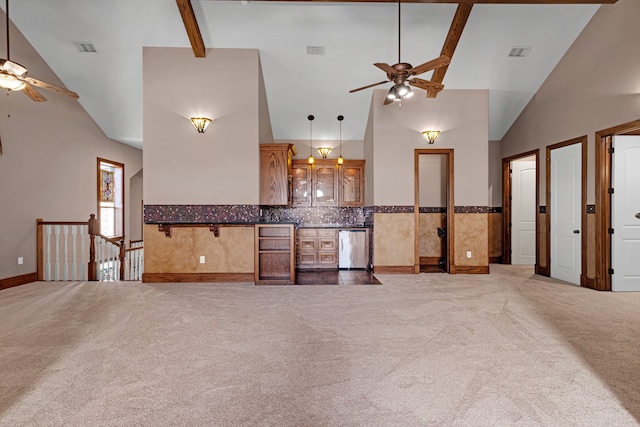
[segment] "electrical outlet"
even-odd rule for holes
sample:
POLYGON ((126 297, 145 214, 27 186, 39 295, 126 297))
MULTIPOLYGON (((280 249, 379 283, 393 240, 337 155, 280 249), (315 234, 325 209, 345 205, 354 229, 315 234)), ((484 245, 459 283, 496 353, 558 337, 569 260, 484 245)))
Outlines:
POLYGON ((199 258, 200 264, 204 264, 205 262, 205 256, 200 256, 199 258))
POLYGON ((472 258, 472 251, 467 251, 466 253, 466 257, 468 258, 472 258))
POLYGON ((17 262, 18 265, 23 265, 24 261, 23 257, 18 257, 17 262))

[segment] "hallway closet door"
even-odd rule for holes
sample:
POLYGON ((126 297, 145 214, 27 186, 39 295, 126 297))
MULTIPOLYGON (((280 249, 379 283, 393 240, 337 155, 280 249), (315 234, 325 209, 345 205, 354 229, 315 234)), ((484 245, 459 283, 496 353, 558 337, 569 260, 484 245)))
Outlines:
POLYGON ((581 170, 582 149, 581 144, 573 144, 551 150, 551 215, 550 219, 551 251, 551 277, 579 285, 581 270, 581 193, 582 189, 581 170))
POLYGON ((611 265, 613 270, 611 286, 613 291, 640 291, 640 136, 615 136, 613 140, 614 152, 612 158, 612 187, 614 191, 612 195, 612 225, 613 231, 611 247, 611 265))
POLYGON ((534 265, 536 260, 535 252, 536 248, 536 215, 537 211, 536 206, 536 164, 535 160, 516 160, 511 162, 512 180, 512 253, 511 263, 515 265, 534 265))

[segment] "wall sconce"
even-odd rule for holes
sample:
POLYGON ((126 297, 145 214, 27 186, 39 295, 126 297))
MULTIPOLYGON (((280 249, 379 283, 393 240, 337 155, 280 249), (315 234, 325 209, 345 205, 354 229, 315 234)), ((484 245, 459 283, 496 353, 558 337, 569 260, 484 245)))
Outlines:
POLYGON ((422 135, 425 140, 430 144, 434 144, 440 133, 440 131, 434 130, 428 130, 430 131, 425 131, 421 132, 422 135))
POLYGON ((321 147, 316 149, 318 150, 318 151, 322 157, 323 158, 327 158, 327 157, 332 150, 332 148, 328 147, 321 147))
POLYGON ((310 155, 308 159, 308 163, 311 165, 313 164, 315 160, 312 154, 313 145, 312 142, 312 121, 313 121, 315 117, 313 115, 309 115, 308 118, 310 126, 310 155))
POLYGON ((341 125, 342 121, 344 118, 344 116, 340 115, 336 117, 339 122, 339 127, 340 131, 339 136, 340 139, 339 140, 340 154, 337 161, 338 165, 342 165, 344 161, 344 159, 341 154, 341 125))
POLYGON ((192 117, 191 120, 192 123, 199 133, 204 133, 209 124, 213 121, 212 120, 208 118, 200 117, 192 117))

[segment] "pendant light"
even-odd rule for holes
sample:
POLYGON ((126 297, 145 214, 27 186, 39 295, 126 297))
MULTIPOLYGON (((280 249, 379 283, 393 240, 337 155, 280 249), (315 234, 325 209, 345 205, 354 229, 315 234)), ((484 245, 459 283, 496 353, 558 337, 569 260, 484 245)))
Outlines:
POLYGON ((308 118, 310 125, 310 155, 308 159, 308 163, 311 165, 313 164, 315 160, 312 153, 313 148, 312 139, 312 121, 313 121, 315 117, 313 115, 309 115, 308 118))
POLYGON ((344 161, 344 159, 341 154, 341 124, 344 117, 343 115, 340 115, 336 117, 339 122, 339 133, 339 144, 340 154, 337 161, 338 165, 342 165, 344 161))

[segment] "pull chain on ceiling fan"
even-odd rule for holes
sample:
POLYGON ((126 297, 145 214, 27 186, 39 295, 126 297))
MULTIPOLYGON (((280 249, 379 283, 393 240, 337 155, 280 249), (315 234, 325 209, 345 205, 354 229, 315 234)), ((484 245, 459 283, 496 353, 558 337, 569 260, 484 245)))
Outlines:
POLYGON ((33 86, 57 92, 71 97, 77 99, 78 97, 77 93, 68 90, 27 76, 28 69, 17 63, 10 60, 10 41, 9 0, 5 0, 6 32, 6 47, 7 59, 0 59, 0 87, 12 91, 23 91, 32 101, 41 102, 48 100, 39 92, 33 86))
POLYGON ((428 72, 449 64, 450 58, 444 55, 412 68, 411 64, 401 62, 401 0, 398 0, 398 62, 392 66, 385 63, 376 63, 373 65, 387 73, 387 80, 348 91, 352 93, 362 90, 389 82, 395 83, 390 89, 384 101, 384 105, 390 104, 394 101, 400 101, 413 95, 410 85, 412 86, 436 93, 444 89, 444 85, 424 79, 417 78, 409 79, 413 76, 428 72))

